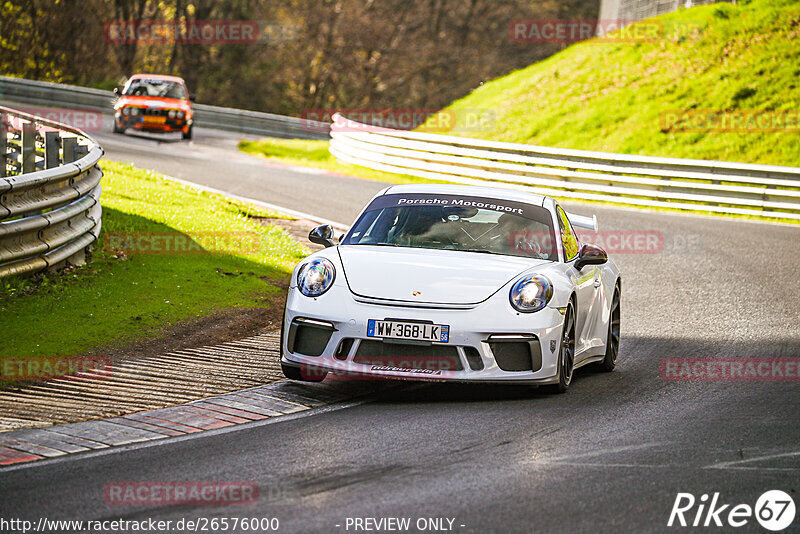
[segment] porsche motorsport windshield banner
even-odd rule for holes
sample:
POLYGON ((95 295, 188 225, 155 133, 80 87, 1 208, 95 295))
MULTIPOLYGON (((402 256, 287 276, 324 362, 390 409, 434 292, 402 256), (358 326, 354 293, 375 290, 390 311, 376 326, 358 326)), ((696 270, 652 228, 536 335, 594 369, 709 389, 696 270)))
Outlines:
POLYGON ((383 195, 373 200, 366 211, 394 207, 428 206, 476 208, 514 214, 549 225, 551 221, 550 211, 542 207, 515 201, 473 196, 426 194, 410 194, 404 195, 392 194, 390 195, 383 195))

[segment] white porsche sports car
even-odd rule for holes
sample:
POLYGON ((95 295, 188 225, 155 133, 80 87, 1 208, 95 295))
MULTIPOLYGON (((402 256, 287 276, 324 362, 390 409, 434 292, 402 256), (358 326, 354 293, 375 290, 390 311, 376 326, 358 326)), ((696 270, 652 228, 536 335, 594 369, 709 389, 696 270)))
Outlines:
POLYGON ((324 224, 311 231, 309 239, 326 247, 301 261, 292 275, 282 326, 281 361, 284 374, 290 379, 320 381, 329 373, 399 379, 538 384, 562 393, 569 387, 575 368, 591 363, 608 372, 615 367, 619 348, 621 279, 617 268, 600 247, 579 242, 573 227, 596 228, 596 218, 568 215, 553 198, 513 190, 454 185, 406 185, 389 187, 374 197, 335 246, 332 227, 324 224))

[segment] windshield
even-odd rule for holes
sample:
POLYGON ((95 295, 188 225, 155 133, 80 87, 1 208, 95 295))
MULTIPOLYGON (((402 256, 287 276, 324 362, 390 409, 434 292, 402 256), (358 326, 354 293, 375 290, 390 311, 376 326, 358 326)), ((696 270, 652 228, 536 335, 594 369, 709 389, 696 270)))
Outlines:
POLYGON ((122 94, 129 96, 143 96, 167 98, 180 99, 185 99, 186 95, 185 90, 182 84, 170 81, 162 80, 136 79, 130 82, 128 86, 122 94))
POLYGON ((557 256, 551 213, 543 207, 516 202, 481 197, 416 194, 412 195, 385 195, 375 199, 351 229, 341 244, 346 245, 370 245, 466 251, 537 258, 557 262, 557 256))

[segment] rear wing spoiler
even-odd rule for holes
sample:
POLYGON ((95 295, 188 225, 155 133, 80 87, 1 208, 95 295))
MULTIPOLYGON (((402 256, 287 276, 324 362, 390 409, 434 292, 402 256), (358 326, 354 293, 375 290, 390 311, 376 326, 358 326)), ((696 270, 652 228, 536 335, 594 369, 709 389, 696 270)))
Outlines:
POLYGON ((572 225, 576 227, 588 229, 597 232, 598 230, 598 226, 596 214, 589 217, 566 213, 567 216, 572 225))

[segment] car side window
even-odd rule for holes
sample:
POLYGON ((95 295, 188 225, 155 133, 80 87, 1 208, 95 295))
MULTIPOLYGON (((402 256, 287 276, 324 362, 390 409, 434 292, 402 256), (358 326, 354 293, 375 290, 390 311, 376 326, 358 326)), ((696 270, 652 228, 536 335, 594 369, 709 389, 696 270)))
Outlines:
POLYGON ((559 221, 560 233, 566 261, 570 261, 578 255, 578 250, 579 248, 577 238, 565 213, 562 208, 558 205, 557 210, 559 221))

